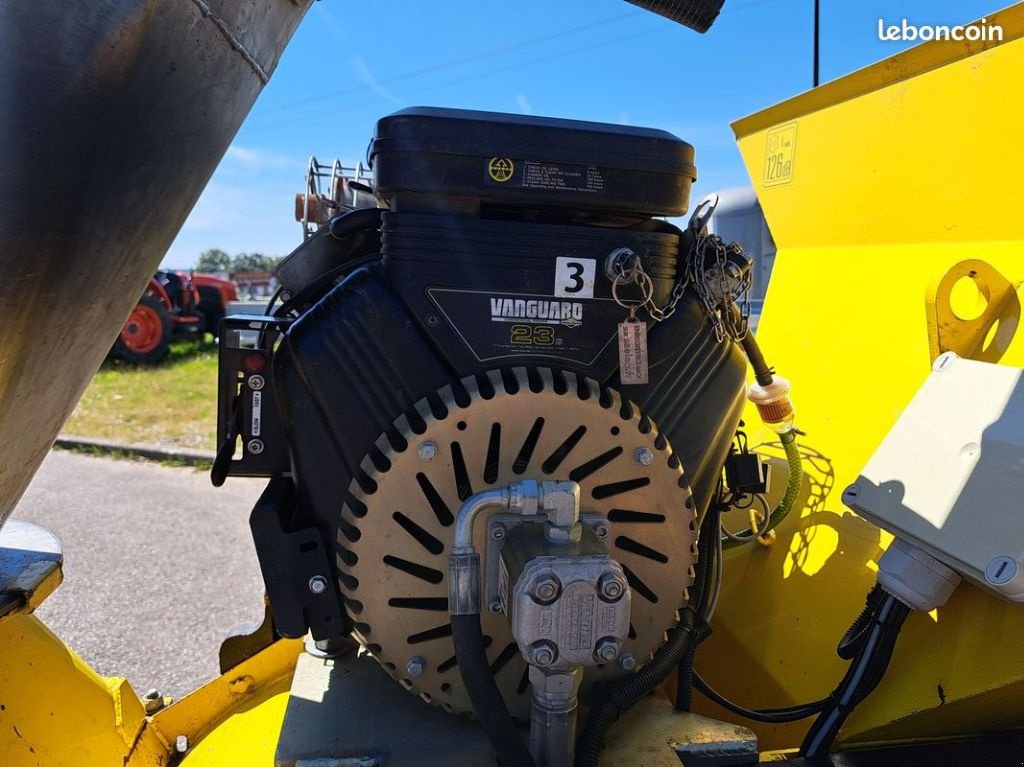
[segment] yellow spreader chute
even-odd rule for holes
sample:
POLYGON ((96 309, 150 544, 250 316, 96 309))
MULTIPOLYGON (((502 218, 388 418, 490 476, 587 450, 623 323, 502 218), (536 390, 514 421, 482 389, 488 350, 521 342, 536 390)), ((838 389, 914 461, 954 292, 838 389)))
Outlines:
MULTIPOLYGON (((751 707, 781 706, 817 699, 829 693, 847 665, 835 655, 835 642, 859 611, 875 579, 875 564, 891 538, 845 509, 840 498, 929 373, 935 356, 950 349, 965 357, 1024 367, 1024 331, 1018 330, 1024 293, 1024 155, 1020 148, 1024 111, 1024 4, 987 17, 1005 30, 1003 43, 930 42, 737 122, 733 125, 749 174, 779 250, 757 338, 775 367, 792 382, 808 478, 799 509, 779 529, 772 547, 751 546, 730 553, 713 636, 699 650, 697 668, 719 691, 751 707)), ((965 584, 938 612, 909 618, 884 682, 852 715, 840 736, 846 744, 948 737, 1021 725, 1024 692, 1024 610, 965 584)), ((763 749, 797 747, 806 725, 756 726, 763 749)), ((750 445, 773 440, 771 432, 752 430, 750 445)), ((724 711, 704 703, 702 712, 728 719, 724 711)))

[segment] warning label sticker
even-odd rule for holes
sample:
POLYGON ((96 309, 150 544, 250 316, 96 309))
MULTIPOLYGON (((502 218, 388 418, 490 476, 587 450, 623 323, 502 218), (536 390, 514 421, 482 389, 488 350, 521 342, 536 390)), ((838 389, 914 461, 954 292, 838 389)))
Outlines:
POLYGON ((606 183, 605 175, 601 168, 594 166, 582 166, 563 163, 515 160, 495 157, 487 161, 485 181, 488 185, 507 184, 520 188, 558 192, 600 193, 605 191, 606 183))

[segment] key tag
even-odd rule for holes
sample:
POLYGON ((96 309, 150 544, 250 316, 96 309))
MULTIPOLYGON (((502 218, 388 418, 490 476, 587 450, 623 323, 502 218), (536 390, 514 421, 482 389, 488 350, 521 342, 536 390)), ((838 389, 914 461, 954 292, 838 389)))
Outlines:
POLYGON ((618 324, 618 334, 620 381, 623 385, 631 385, 648 384, 648 370, 647 325, 636 317, 637 307, 632 305, 629 310, 629 317, 623 322, 618 324))

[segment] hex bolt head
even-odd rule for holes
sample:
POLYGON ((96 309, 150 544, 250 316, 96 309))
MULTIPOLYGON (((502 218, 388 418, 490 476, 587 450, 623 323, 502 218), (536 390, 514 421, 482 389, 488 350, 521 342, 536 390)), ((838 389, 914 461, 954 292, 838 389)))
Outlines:
POLYGON ((644 447, 638 447, 634 453, 634 458, 635 462, 643 466, 649 466, 653 463, 654 457, 654 453, 650 448, 644 447))
POLYGON ((326 577, 321 575, 316 575, 309 579, 308 585, 309 591, 315 595, 320 595, 325 593, 328 588, 328 582, 326 577))
POLYGON ((503 540, 506 534, 506 530, 504 526, 500 523, 495 523, 492 527, 490 531, 490 537, 494 540, 503 540))
POLYGON ((605 663, 614 661, 618 657, 619 649, 617 642, 613 639, 609 638, 600 639, 595 648, 594 657, 600 663, 605 663))
POLYGON ((438 448, 437 444, 431 441, 425 441, 419 445, 417 452, 419 458, 424 461, 429 461, 434 459, 438 453, 438 448))
POLYGON ((632 653, 626 652, 620 655, 618 659, 618 665, 623 671, 630 672, 636 670, 637 662, 635 657, 632 653))
POLYGON ((542 604, 549 604, 555 601, 559 594, 560 590, 560 583, 553 575, 542 575, 537 580, 534 586, 532 594, 534 600, 542 604))
POLYGON ((256 374, 249 377, 247 384, 249 388, 255 391, 259 391, 263 389, 265 385, 265 380, 263 376, 256 374))
POLYGON ((611 602, 619 600, 625 592, 625 585, 621 578, 614 573, 607 573, 600 578, 598 585, 598 590, 600 595, 603 600, 611 602))
POLYGON ((607 523, 603 523, 598 525, 594 528, 596 534, 598 538, 603 539, 607 538, 610 532, 610 528, 607 523))
POLYGON ((257 455, 261 454, 264 450, 264 443, 258 439, 250 439, 247 444, 247 449, 250 454, 257 455))
POLYGON ((413 656, 408 659, 406 667, 407 674, 412 678, 417 678, 423 674, 426 668, 426 662, 424 658, 420 656, 413 656))
POLYGON ((540 641, 533 644, 529 654, 529 664, 539 667, 547 667, 553 664, 557 658, 557 650, 549 641, 540 641))
POLYGON ((489 607, 489 611, 493 614, 500 614, 502 611, 502 607, 500 599, 495 599, 490 603, 489 607))

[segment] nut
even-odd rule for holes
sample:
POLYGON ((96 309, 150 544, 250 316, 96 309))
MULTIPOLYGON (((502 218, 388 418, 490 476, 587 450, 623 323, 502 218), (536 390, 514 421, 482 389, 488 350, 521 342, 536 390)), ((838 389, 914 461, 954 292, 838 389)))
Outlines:
POLYGON ((142 701, 146 714, 153 714, 160 710, 164 707, 164 701, 163 697, 159 691, 155 689, 150 689, 144 694, 142 701))
POLYGON ((538 641, 531 647, 529 657, 529 664, 540 667, 547 667, 554 663, 557 658, 557 650, 549 641, 538 641))
POLYGON ((425 441, 419 445, 417 452, 418 457, 422 460, 427 461, 433 460, 437 456, 438 452, 437 444, 431 441, 425 441))
POLYGON ((315 595, 320 595, 326 592, 328 588, 328 583, 327 578, 321 575, 316 575, 309 579, 308 585, 309 591, 315 595))
POLYGON ((423 674, 426 668, 426 662, 424 658, 420 656, 413 656, 408 659, 406 666, 406 670, 409 676, 413 678, 417 678, 423 674))
POLYGON ((595 648, 594 657, 600 663, 610 662, 615 660, 619 653, 618 643, 614 639, 608 638, 600 639, 595 648))
POLYGON ((542 575, 537 580, 534 586, 532 596, 539 604, 549 604, 555 601, 559 594, 560 590, 560 584, 557 578, 552 575, 542 575))
POLYGON ((600 578, 598 584, 598 588, 601 598, 609 602, 614 602, 619 600, 625 592, 626 586, 620 577, 614 573, 607 573, 600 578))
POLYGON ((630 672, 636 670, 637 662, 635 657, 632 653, 626 652, 620 655, 618 659, 618 665, 623 671, 630 672))
POLYGON ((638 447, 634 453, 634 460, 639 464, 645 466, 649 466, 653 463, 654 457, 653 451, 646 447, 638 447))

